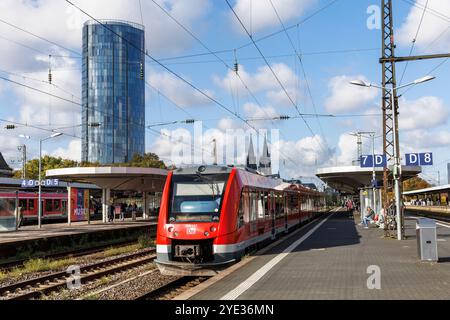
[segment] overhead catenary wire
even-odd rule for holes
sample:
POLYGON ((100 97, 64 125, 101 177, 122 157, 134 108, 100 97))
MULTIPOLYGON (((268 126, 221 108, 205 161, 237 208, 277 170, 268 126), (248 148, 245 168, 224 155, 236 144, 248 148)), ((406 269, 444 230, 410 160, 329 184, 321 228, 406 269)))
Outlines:
MULTIPOLYGON (((225 1, 244 30, 249 37, 252 41, 253 44, 264 60, 269 69, 287 97, 293 106, 297 111, 299 115, 301 115, 301 111, 299 110, 298 105, 294 102, 292 98, 289 94, 279 78, 276 74, 266 58, 257 44, 253 39, 253 38, 249 33, 249 32, 236 12, 230 3, 229 0, 225 0, 225 1)), ((314 132, 306 120, 302 117, 303 122, 304 122, 308 129, 311 133, 313 137, 315 137, 315 133, 314 132)), ((328 153, 328 152, 319 139, 319 143, 321 147, 324 151, 328 153)))
MULTIPOLYGON (((220 57, 216 54, 208 47, 191 31, 176 19, 166 10, 158 3, 154 0, 151 1, 170 18, 179 26, 189 34, 193 38, 202 45, 201 46, 217 58, 217 60, 223 63, 227 69, 235 73, 238 78, 242 84, 249 94, 260 108, 266 116, 269 116, 266 111, 261 104, 254 93, 252 92, 239 73, 239 68, 236 55, 236 50, 233 51, 234 53, 235 62, 233 67, 227 63, 220 57)), ((280 153, 287 158, 296 165, 298 165, 296 162, 280 151, 280 153)), ((249 125, 248 121, 244 120, 243 121, 257 132, 257 130, 253 126, 249 125)), ((238 93, 236 93, 237 106, 239 104, 238 93)), ((239 114, 236 111, 236 106, 235 108, 235 114, 240 118, 239 114)), ((281 132, 279 133, 286 139, 281 132)))
MULTIPOLYGON (((235 50, 240 50, 247 47, 253 45, 252 41, 235 48, 213 51, 213 53, 209 52, 194 54, 175 57, 163 58, 157 58, 159 62, 170 60, 187 58, 210 55, 214 54, 229 53, 233 52, 235 50)), ((287 27, 287 31, 304 23, 323 11, 327 9, 339 1, 340 0, 333 0, 328 3, 296 23, 287 27)), ((257 43, 277 35, 285 31, 283 30, 279 30, 277 31, 253 40, 257 43)), ((369 50, 379 50, 379 48, 374 49, 369 50)), ((308 53, 304 53, 305 56, 308 53)))
MULTIPOLYGON (((48 84, 48 81, 43 80, 32 77, 27 76, 20 74, 0 69, 0 73, 4 73, 13 76, 41 83, 48 84)), ((57 85, 53 82, 50 84, 56 88, 67 94, 71 95, 72 97, 76 98, 81 101, 81 98, 69 91, 57 85)))
MULTIPOLYGON (((315 113, 317 114, 317 109, 314 101, 309 83, 308 77, 307 77, 305 69, 301 55, 297 50, 289 34, 286 29, 285 25, 278 12, 272 0, 269 0, 270 3, 283 29, 285 34, 288 39, 290 44, 293 49, 295 54, 299 61, 305 81, 308 93, 315 113)), ((325 136, 319 119, 317 116, 317 120, 319 127, 320 132, 321 130, 321 134, 324 138, 325 136)), ((297 29, 298 31, 298 26, 297 29)))
MULTIPOLYGON (((417 30, 414 37, 412 41, 411 47, 409 53, 409 57, 411 56, 415 46, 416 41, 420 31, 423 21, 427 8, 429 0, 427 0, 424 7, 418 26, 417 30)), ((403 70, 400 80, 399 86, 401 86, 403 79, 409 64, 409 61, 407 61, 403 70)))
POLYGON ((48 39, 38 35, 30 31, 26 30, 23 28, 17 26, 12 23, 11 23, 0 18, 0 22, 5 24, 11 27, 21 31, 30 35, 41 40, 56 46, 65 50, 73 53, 77 55, 77 56, 81 56, 81 54, 80 53, 73 50, 57 43, 48 39))
MULTIPOLYGON (((377 53, 381 48, 362 48, 358 49, 355 49, 348 49, 328 50, 320 51, 302 52, 301 56, 329 55, 332 54, 357 53, 368 52, 373 51, 371 52, 377 53)), ((188 55, 163 58, 158 58, 158 60, 162 62, 169 61, 186 59, 200 57, 207 55, 226 53, 231 53, 235 51, 235 49, 231 50, 217 51, 212 51, 212 53, 204 53, 188 55)), ((181 61, 175 62, 169 62, 165 65, 201 64, 212 63, 221 63, 221 61, 216 59, 212 60, 181 61)), ((267 55, 266 58, 269 59, 296 57, 296 54, 287 53, 285 54, 271 55, 267 55)), ((260 60, 264 59, 260 56, 250 57, 239 57, 239 61, 245 61, 260 60)), ((232 63, 235 61, 231 59, 222 59, 228 63, 232 63)))
MULTIPOLYGON (((200 39, 191 31, 181 23, 172 15, 164 8, 158 3, 154 0, 150 0, 161 10, 180 27, 199 43, 204 48, 213 55, 215 56, 218 61, 222 62, 227 69, 235 73, 238 78, 244 87, 263 112, 268 116, 268 115, 264 109, 254 93, 250 89, 240 75, 238 66, 237 62, 236 51, 234 50, 235 63, 233 67, 231 66, 219 56, 212 51, 209 47, 205 45, 203 41, 200 39)), ((234 114, 240 117, 238 113, 237 113, 235 108, 234 114)), ((237 96, 237 103, 239 103, 238 100, 237 96)), ((238 95, 238 93, 235 94, 238 95)))
MULTIPOLYGON (((81 107, 83 106, 82 104, 59 96, 31 86, 15 81, 0 76, 1 80, 7 81, 17 85, 22 86, 29 89, 49 96, 81 107)), ((110 113, 90 107, 86 106, 87 109, 96 112, 122 120, 122 117, 119 115, 115 115, 114 113, 110 113)), ((155 132, 156 131, 146 127, 145 124, 143 125, 134 121, 127 120, 128 123, 137 126, 141 126, 145 129, 155 132)), ((25 125, 26 126, 38 129, 42 129, 42 127, 35 126, 25 125)), ((81 139, 81 137, 71 135, 64 133, 66 135, 81 139)), ((160 136, 168 136, 168 135, 161 133, 160 136)), ((54 133, 54 129, 49 131, 54 133)), ((202 151, 206 151, 202 148, 201 149, 202 151)))

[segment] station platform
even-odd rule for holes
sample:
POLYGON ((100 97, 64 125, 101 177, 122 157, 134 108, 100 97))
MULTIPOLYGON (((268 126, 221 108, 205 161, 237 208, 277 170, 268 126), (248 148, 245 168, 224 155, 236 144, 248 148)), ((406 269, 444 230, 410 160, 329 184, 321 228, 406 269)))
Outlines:
POLYGON ((90 225, 86 221, 80 222, 72 222, 70 226, 66 223, 42 224, 42 228, 40 229, 35 225, 21 226, 18 231, 6 232, 0 232, 0 245, 12 242, 31 240, 36 240, 42 238, 65 236, 110 230, 120 229, 135 228, 156 224, 157 219, 156 217, 148 220, 139 220, 133 221, 130 219, 125 219, 125 221, 117 221, 113 223, 104 223, 99 220, 91 221, 90 225))
POLYGON ((154 234, 156 231, 157 218, 153 217, 145 220, 140 219, 133 221, 129 219, 107 223, 101 221, 81 222, 73 222, 70 226, 66 223, 43 224, 41 229, 38 229, 37 225, 32 225, 20 227, 18 231, 4 232, 0 232, 0 261, 14 257, 19 258, 24 258, 38 252, 44 255, 53 251, 69 249, 72 247, 85 246, 93 244, 120 241, 124 239, 137 239, 140 234, 154 234))
POLYGON ((367 230, 358 225, 359 214, 352 215, 344 210, 328 214, 296 231, 288 238, 267 251, 242 261, 243 266, 224 276, 216 282, 207 284, 203 290, 192 294, 187 298, 195 300, 214 299, 274 300, 329 299, 450 299, 450 225, 442 223, 438 225, 438 250, 440 259, 439 263, 421 262, 418 258, 415 230, 415 219, 411 217, 406 219, 406 240, 399 241, 391 238, 384 238, 384 231, 373 226, 367 230), (378 266, 380 273, 380 289, 368 287, 368 278, 373 275, 373 269, 367 269, 371 266, 378 266), (292 252, 283 252, 288 248, 292 252))

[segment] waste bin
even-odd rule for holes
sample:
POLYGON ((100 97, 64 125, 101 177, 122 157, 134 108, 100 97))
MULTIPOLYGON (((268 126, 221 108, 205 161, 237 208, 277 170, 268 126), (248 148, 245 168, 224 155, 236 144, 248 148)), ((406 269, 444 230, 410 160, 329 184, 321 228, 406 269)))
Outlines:
POLYGON ((421 218, 417 220, 416 225, 417 245, 419 258, 423 261, 438 261, 437 240, 436 228, 436 224, 434 220, 425 218, 421 218))

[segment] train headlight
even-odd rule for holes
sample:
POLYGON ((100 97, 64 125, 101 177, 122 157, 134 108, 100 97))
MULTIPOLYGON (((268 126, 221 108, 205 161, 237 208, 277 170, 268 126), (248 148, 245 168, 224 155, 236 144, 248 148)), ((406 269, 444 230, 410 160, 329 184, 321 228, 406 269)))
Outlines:
POLYGON ((205 236, 209 236, 209 232, 207 231, 205 231, 204 234, 205 236))
POLYGON ((210 229, 211 232, 215 232, 217 230, 216 227, 212 226, 210 229))
POLYGON ((174 228, 173 227, 169 227, 168 230, 168 232, 173 232, 174 228))
POLYGON ((176 231, 172 234, 176 237, 179 235, 177 231, 176 231))

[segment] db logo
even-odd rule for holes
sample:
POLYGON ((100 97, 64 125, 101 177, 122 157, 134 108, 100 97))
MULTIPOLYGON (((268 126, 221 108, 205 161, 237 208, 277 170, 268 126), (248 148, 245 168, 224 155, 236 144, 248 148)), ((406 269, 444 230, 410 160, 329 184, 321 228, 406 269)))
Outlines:
POLYGON ((195 234, 196 232, 196 228, 194 227, 190 227, 188 228, 187 229, 187 234, 195 234))

